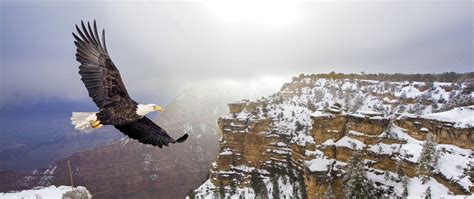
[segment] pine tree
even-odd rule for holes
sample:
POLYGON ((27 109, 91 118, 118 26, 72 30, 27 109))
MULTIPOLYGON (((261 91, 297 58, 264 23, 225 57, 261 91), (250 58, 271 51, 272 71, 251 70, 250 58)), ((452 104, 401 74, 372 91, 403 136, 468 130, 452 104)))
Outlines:
POLYGON ((387 182, 390 178, 390 175, 386 170, 384 174, 384 178, 387 182))
POLYGON ((354 100, 350 111, 353 112, 355 112, 360 109, 360 106, 361 108, 364 104, 364 97, 361 96, 357 96, 354 100))
POLYGON ((408 196, 408 180, 406 176, 403 176, 401 180, 403 187, 402 199, 403 198, 407 198, 408 196))
POLYGON ((364 198, 372 198, 374 189, 372 182, 368 179, 366 173, 364 169, 364 164, 363 160, 359 151, 355 151, 348 165, 345 177, 344 178, 345 183, 344 188, 345 198, 357 198, 355 199, 364 198))
POLYGON ((350 94, 351 91, 348 88, 344 93, 344 97, 345 111, 348 112, 350 111, 350 107, 352 107, 351 100, 352 98, 350 94))
POLYGON ((314 93, 314 101, 317 102, 322 101, 325 95, 325 92, 320 89, 315 89, 313 93, 314 93))
POLYGON ((219 198, 225 198, 225 187, 224 187, 222 179, 220 180, 219 181, 219 198))
MULTIPOLYGON (((404 176, 405 178, 405 171, 404 173, 405 167, 405 162, 401 158, 399 155, 399 159, 396 162, 397 176, 399 178, 400 182, 404 176)), ((401 146, 400 147, 401 149, 401 146)))
POLYGON ((431 193, 431 187, 429 186, 424 193, 425 197, 424 195, 424 199, 431 199, 432 198, 431 193))
POLYGON ((391 195, 386 193, 384 194, 379 198, 382 199, 391 199, 390 196, 391 195))
POLYGON ((332 187, 332 183, 328 183, 328 186, 324 194, 324 197, 322 198, 327 199, 334 199, 336 198, 333 192, 332 187))
POLYGON ((258 198, 263 198, 267 197, 268 193, 268 192, 262 178, 259 173, 255 170, 251 172, 250 179, 250 184, 255 193, 255 197, 258 198))
POLYGON ((408 197, 408 178, 405 174, 405 170, 404 172, 406 166, 404 161, 402 157, 399 156, 399 158, 396 163, 397 165, 397 169, 398 179, 402 184, 403 188, 402 197, 400 197, 404 199, 408 197))
POLYGON ((432 173, 437 164, 437 162, 439 155, 438 151, 436 149, 437 144, 436 137, 430 132, 429 132, 426 139, 422 149, 418 163, 417 174, 420 175, 423 184, 427 182, 430 178, 430 176, 432 173))
POLYGON ((407 96, 405 92, 403 92, 400 96, 399 98, 403 100, 407 99, 407 96))
POLYGON ((273 198, 279 198, 280 193, 278 179, 279 177, 276 175, 275 175, 271 177, 271 181, 273 186, 272 194, 273 198))

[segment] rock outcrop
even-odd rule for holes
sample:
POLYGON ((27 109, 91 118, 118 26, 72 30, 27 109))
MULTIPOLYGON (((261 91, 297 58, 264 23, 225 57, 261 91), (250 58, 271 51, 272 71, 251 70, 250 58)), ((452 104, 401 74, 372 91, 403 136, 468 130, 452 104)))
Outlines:
MULTIPOLYGON (((434 196, 468 195, 472 193, 473 185, 469 174, 473 159, 472 124, 457 127, 453 124, 433 119, 429 120, 422 117, 436 109, 433 104, 443 108, 443 103, 422 103, 417 98, 424 96, 424 101, 446 97, 445 101, 449 101, 450 96, 443 94, 444 90, 439 86, 427 88, 420 82, 406 83, 353 80, 315 79, 302 76, 284 86, 280 92, 272 96, 254 102, 242 101, 229 104, 229 114, 219 118, 218 122, 221 133, 218 161, 213 163, 209 178, 203 185, 189 194, 189 198, 203 198, 236 197, 253 198, 257 197, 270 198, 322 198, 330 185, 336 198, 343 198, 344 177, 348 163, 355 151, 360 151, 365 159, 365 171, 369 179, 374 182, 377 196, 402 197, 405 187, 410 197, 419 197, 418 189, 424 190, 430 185, 434 196), (418 160, 427 132, 431 132, 438 137, 440 157, 428 183, 421 183, 417 172, 418 160), (404 186, 400 175, 407 177, 410 186, 404 186), (426 94, 437 89, 436 96, 426 94)), ((439 83, 433 85, 445 85, 439 83)))

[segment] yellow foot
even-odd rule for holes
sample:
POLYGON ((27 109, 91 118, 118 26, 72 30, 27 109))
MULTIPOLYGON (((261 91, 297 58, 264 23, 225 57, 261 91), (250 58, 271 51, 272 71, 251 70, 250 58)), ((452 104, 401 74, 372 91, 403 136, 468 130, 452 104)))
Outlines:
POLYGON ((90 123, 91 127, 95 128, 96 129, 103 127, 103 125, 99 123, 101 122, 98 120, 94 120, 96 121, 91 121, 90 123))
POLYGON ((155 111, 159 111, 162 112, 163 110, 164 109, 160 106, 157 105, 153 107, 155 111))

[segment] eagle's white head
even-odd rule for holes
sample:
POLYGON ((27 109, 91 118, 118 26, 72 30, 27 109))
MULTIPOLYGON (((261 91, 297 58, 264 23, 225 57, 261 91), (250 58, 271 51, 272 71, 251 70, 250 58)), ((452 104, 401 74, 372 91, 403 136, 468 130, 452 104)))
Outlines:
POLYGON ((155 104, 138 104, 137 107, 136 113, 141 116, 144 116, 150 113, 155 111, 159 111, 161 112, 163 111, 162 107, 155 104))

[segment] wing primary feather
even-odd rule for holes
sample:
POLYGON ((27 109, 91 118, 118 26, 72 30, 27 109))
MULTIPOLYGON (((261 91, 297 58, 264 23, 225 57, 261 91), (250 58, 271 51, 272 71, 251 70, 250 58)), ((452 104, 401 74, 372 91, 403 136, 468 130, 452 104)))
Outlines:
POLYGON ((77 31, 82 38, 83 42, 88 42, 87 39, 82 32, 78 26, 77 25, 75 26, 77 31))
POLYGON ((96 21, 95 19, 93 23, 94 29, 94 34, 97 39, 98 45, 101 46, 102 46, 100 39, 100 37, 98 35, 96 23, 96 21))
POLYGON ((157 144, 163 146, 164 139, 162 138, 158 138, 157 140, 157 144))
POLYGON ((106 53, 107 52, 108 53, 106 45, 105 33, 105 29, 103 29, 102 33, 102 37, 103 45, 106 53))
POLYGON ((83 40, 78 37, 75 33, 72 33, 74 38, 76 39, 76 42, 83 42, 83 40))
POLYGON ((182 136, 176 140, 176 142, 181 143, 185 141, 188 137, 188 134, 186 134, 182 136))
POLYGON ((86 28, 83 22, 84 21, 81 21, 81 25, 84 33, 90 42, 94 42, 93 41, 86 28))
POLYGON ((91 27, 90 22, 87 22, 88 28, 88 32, 90 35, 92 39, 93 43, 98 44, 94 35, 93 34, 92 28, 91 27))
POLYGON ((149 144, 151 139, 152 139, 152 134, 150 134, 145 137, 141 139, 143 143, 149 144))
POLYGON ((162 139, 157 139, 159 140, 155 143, 159 146, 158 147, 162 148, 163 144, 162 139))

